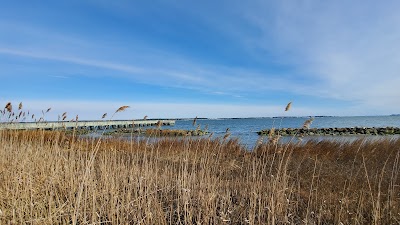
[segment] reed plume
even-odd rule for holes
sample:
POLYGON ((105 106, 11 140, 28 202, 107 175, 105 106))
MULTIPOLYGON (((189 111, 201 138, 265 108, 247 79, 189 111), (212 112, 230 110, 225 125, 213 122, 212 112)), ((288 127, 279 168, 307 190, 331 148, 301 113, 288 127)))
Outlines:
POLYGON ((47 114, 51 109, 52 108, 48 108, 46 111, 47 114))
POLYGON ((157 128, 159 129, 162 125, 162 123, 160 119, 156 124, 157 128))
POLYGON ((292 103, 293 102, 289 102, 286 107, 285 110, 285 111, 289 111, 291 107, 292 103))
POLYGON ((275 127, 271 128, 268 134, 268 138, 271 139, 275 134, 275 128, 273 128, 275 127))
POLYGON ((224 135, 223 140, 225 140, 232 134, 228 132, 224 135))
POLYGON ((303 125, 304 130, 305 129, 309 129, 312 122, 313 122, 314 118, 312 116, 311 118, 305 121, 303 125))
POLYGON ((143 120, 147 120, 148 116, 146 116, 148 115, 144 116, 143 120))
POLYGON ((118 108, 115 113, 121 112, 127 110, 125 109, 130 108, 130 106, 122 106, 118 108))
POLYGON ((107 113, 105 113, 102 115, 102 119, 104 119, 107 115, 107 113))
POLYGON ((279 135, 275 135, 271 138, 273 139, 268 140, 274 145, 277 145, 279 140, 280 140, 281 136, 279 135))
POLYGON ((12 111, 12 106, 11 102, 8 102, 5 107, 5 108, 10 114, 12 111))
POLYGON ((18 110, 21 110, 23 106, 22 102, 20 102, 19 105, 18 110))

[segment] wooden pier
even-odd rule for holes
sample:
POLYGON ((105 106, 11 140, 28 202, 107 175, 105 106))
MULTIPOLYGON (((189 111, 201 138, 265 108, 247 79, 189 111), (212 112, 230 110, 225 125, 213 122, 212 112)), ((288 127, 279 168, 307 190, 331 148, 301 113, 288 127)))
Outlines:
POLYGON ((108 121, 89 121, 67 122, 57 122, 59 121, 51 122, 28 122, 6 123, 0 123, 0 130, 8 129, 17 130, 26 130, 39 129, 50 130, 65 129, 69 130, 74 129, 101 130, 107 129, 130 128, 136 127, 159 126, 157 125, 166 126, 171 126, 175 125, 175 120, 112 120, 108 121))

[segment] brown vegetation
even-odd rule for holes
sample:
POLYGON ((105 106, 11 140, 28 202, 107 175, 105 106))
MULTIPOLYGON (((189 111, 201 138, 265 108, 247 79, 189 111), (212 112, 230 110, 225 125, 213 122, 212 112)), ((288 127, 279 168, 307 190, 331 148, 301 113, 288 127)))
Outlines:
POLYGON ((150 128, 145 130, 145 134, 148 136, 157 136, 155 137, 163 136, 167 137, 180 136, 201 136, 209 134, 207 131, 198 129, 194 130, 180 130, 162 129, 152 129, 150 128))
POLYGON ((301 145, 260 143, 253 152, 249 152, 235 140, 201 138, 161 139, 155 142, 121 140, 116 138, 94 139, 80 139, 66 135, 62 132, 28 131, 0 131, 0 224, 191 224, 280 224, 284 223, 303 224, 395 224, 400 223, 399 194, 399 160, 400 140, 358 141, 350 143, 328 142, 309 142, 301 145))

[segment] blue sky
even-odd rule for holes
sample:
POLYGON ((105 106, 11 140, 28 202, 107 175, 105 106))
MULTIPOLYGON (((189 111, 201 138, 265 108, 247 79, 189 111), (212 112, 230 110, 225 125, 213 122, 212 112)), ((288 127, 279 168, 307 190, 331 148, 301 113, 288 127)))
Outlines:
POLYGON ((57 1, 0 1, 0 76, 1 80, 0 103, 5 105, 9 100, 16 104, 23 102, 25 108, 38 112, 51 106, 53 119, 66 111, 71 118, 77 114, 84 119, 99 119, 103 113, 113 111, 124 104, 132 107, 117 115, 116 119, 142 118, 146 114, 149 118, 166 117, 240 117, 330 115, 376 115, 400 113, 400 1, 316 1, 310 0, 288 1, 240 1, 236 0, 224 1, 126 1, 85 0, 57 1), (294 103, 290 112, 283 112, 286 105, 290 100, 294 103))

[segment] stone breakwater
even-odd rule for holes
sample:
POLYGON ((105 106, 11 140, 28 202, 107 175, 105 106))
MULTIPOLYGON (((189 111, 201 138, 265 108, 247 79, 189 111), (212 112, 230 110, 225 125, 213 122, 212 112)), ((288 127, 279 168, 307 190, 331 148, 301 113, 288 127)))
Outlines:
MULTIPOLYGON (((372 127, 351 127, 349 128, 309 128, 311 129, 303 128, 287 128, 277 129, 273 131, 276 136, 278 134, 282 136, 292 136, 297 135, 301 136, 326 135, 400 135, 400 127, 378 127, 380 128, 372 127)), ((268 129, 257 132, 260 135, 269 135, 271 130, 268 129)))
POLYGON ((167 137, 172 136, 170 137, 177 136, 200 136, 207 135, 210 133, 207 131, 198 129, 196 130, 177 130, 163 129, 165 130, 157 129, 144 129, 146 130, 138 129, 119 129, 115 130, 103 133, 103 135, 119 135, 130 134, 137 135, 158 136, 163 136, 167 137))

